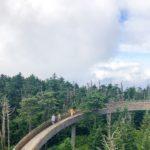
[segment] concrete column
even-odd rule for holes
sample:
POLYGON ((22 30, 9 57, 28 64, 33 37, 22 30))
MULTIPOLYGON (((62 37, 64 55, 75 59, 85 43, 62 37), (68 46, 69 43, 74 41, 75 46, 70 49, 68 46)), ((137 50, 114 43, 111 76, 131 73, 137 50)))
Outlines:
POLYGON ((47 150, 47 142, 45 145, 45 150, 47 150))
POLYGON ((75 150, 75 145, 76 131, 76 126, 74 124, 71 129, 71 140, 72 150, 75 150))

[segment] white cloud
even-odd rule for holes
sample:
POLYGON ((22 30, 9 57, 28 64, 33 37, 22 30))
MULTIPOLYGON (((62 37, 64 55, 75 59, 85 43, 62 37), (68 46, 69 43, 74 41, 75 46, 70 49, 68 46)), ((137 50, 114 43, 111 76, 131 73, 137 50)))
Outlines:
POLYGON ((148 53, 150 52, 150 14, 150 1, 146 0, 124 0, 124 2, 121 7, 123 9, 127 10, 128 14, 128 19, 124 22, 123 27, 123 40, 121 44, 120 45, 120 50, 125 52, 125 51, 129 52, 148 53))
POLYGON ((2 19, 0 22, 0 32, 2 31, 3 35, 0 33, 0 39, 2 39, 5 34, 5 41, 1 40, 0 43, 0 73, 10 74, 9 75, 21 72, 26 75, 33 73, 43 78, 47 77, 54 72, 55 72, 68 78, 76 80, 80 80, 84 79, 88 71, 88 68, 99 61, 108 59, 116 53, 119 31, 118 15, 119 11, 118 8, 114 0, 105 0, 103 3, 97 0, 92 1, 88 0, 78 0, 74 1, 66 0, 57 0, 59 1, 51 0, 6 0, 4 1, 0 0, 2 11, 0 11, 0 16, 2 19), (1 28, 3 26, 8 27, 9 30, 1 28), (13 42, 11 41, 11 37, 13 37, 13 42))
POLYGON ((149 54, 150 52, 150 43, 149 42, 147 43, 142 43, 141 45, 137 44, 122 44, 119 46, 119 50, 122 52, 125 52, 132 53, 130 52, 134 53, 138 53, 149 54))
POLYGON ((138 62, 132 62, 117 60, 112 60, 106 63, 101 63, 97 64, 93 70, 92 71, 96 78, 100 80, 105 81, 116 83, 124 82, 127 83, 125 84, 130 83, 130 85, 136 83, 134 84, 139 84, 144 82, 148 80, 150 80, 150 70, 147 66, 143 67, 143 64, 141 64, 138 62))
POLYGON ((107 0, 103 1, 95 0, 92 1, 88 0, 77 0, 75 1, 67 0, 0 0, 0 61, 0 73, 11 75, 21 72, 25 75, 33 73, 42 78, 46 78, 55 72, 59 75, 61 75, 70 80, 87 81, 89 78, 91 72, 90 68, 95 64, 100 62, 98 66, 94 67, 92 71, 97 78, 102 80, 117 81, 140 82, 148 80, 150 75, 150 70, 146 67, 142 67, 143 63, 139 62, 134 58, 135 62, 132 62, 131 58, 127 61, 117 61, 112 58, 117 57, 118 48, 121 52, 144 53, 149 54, 150 50, 150 1, 146 0, 143 1, 139 0, 125 0, 121 1, 113 0, 107 0), (119 24, 119 17, 120 10, 126 10, 128 16, 126 20, 119 24), (120 28, 123 32, 120 38, 120 28), (108 61, 111 59, 112 62, 108 61))

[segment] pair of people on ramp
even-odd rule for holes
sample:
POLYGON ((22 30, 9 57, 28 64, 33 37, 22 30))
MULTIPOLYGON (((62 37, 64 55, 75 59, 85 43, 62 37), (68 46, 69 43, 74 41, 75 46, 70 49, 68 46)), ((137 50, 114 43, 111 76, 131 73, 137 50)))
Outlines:
MULTIPOLYGON (((53 124, 57 122, 55 121, 60 121, 61 119, 61 117, 60 112, 57 116, 57 117, 53 114, 51 118, 52 125, 53 124)), ((69 109, 68 114, 69 112, 70 116, 72 116, 76 113, 74 108, 70 108, 72 109, 69 109)))

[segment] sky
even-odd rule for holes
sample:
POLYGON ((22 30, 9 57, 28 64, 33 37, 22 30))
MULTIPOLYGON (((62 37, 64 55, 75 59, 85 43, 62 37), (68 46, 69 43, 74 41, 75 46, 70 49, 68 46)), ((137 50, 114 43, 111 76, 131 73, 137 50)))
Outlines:
POLYGON ((99 80, 103 83, 107 83, 120 84, 121 82, 128 85, 136 85, 138 86, 150 83, 150 31, 150 0, 78 0, 72 1, 74 0, 0 0, 0 74, 4 74, 12 76, 20 72, 26 77, 32 74, 34 74, 40 78, 43 79, 49 78, 54 72, 59 76, 63 76, 66 80, 78 82, 83 84, 90 81, 96 82, 99 80))

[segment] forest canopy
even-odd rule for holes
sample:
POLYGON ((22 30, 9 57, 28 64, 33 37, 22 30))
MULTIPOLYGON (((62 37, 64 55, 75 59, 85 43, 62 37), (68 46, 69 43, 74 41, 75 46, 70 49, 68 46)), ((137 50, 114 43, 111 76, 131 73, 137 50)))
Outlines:
MULTIPOLYGON (((131 87, 124 89, 122 84, 119 85, 115 84, 101 85, 98 81, 98 85, 91 82, 87 83, 85 86, 81 86, 76 83, 67 81, 62 77, 58 77, 55 73, 48 79, 42 80, 37 77, 33 75, 27 77, 23 77, 21 73, 20 73, 12 77, 5 75, 0 75, 0 80, 1 122, 1 148, 13 146, 24 136, 33 129, 42 123, 50 119, 53 114, 63 113, 68 111, 69 108, 74 107, 82 111, 89 111, 102 108, 104 104, 113 101, 120 101, 124 100, 128 101, 141 100, 146 100, 150 99, 150 87, 141 88, 131 87)), ((111 130, 109 136, 114 133, 114 139, 110 140, 107 133, 107 122, 105 117, 100 117, 95 114, 90 114, 90 117, 87 117, 82 123, 78 124, 78 129, 80 133, 78 137, 80 139, 77 143, 77 146, 82 149, 82 145, 88 149, 96 150, 100 148, 107 149, 112 146, 121 149, 141 149, 138 147, 145 147, 142 149, 150 148, 150 145, 148 144, 150 132, 149 125, 149 113, 144 114, 143 112, 138 114, 136 113, 131 114, 127 112, 117 114, 112 117, 112 123, 111 130), (83 140, 86 135, 89 142, 83 140), (144 139, 140 140, 143 132, 144 136, 144 139), (89 123, 94 121, 94 125, 89 123)), ((60 140, 56 140, 52 145, 54 144, 54 149, 66 149, 70 140, 66 137, 67 129, 66 132, 62 133, 60 140), (56 148, 54 143, 59 143, 60 145, 56 148), (60 143, 63 141, 63 144, 60 143)))

